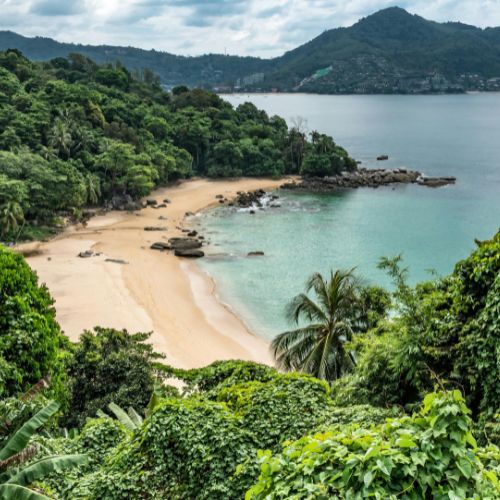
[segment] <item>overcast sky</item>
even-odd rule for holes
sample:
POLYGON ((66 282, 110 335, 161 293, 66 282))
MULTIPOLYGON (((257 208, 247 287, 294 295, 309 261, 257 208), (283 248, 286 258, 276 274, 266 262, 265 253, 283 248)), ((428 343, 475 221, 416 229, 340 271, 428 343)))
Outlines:
POLYGON ((325 30, 340 26, 349 26, 359 19, 385 7, 397 5, 429 19, 440 21, 458 21, 483 27, 500 25, 500 0, 402 0, 398 2, 383 0, 95 0, 0 0, 0 29, 14 31, 27 36, 48 36, 60 41, 93 44, 129 45, 149 49, 153 48, 179 54, 194 55, 211 52, 268 57, 278 55, 313 38, 325 30))

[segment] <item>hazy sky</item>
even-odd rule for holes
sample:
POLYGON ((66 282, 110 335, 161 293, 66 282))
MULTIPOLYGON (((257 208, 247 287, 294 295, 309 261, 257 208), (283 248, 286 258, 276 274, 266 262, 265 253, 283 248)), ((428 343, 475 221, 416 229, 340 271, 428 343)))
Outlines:
POLYGON ((129 45, 148 49, 153 48, 181 54, 193 55, 210 52, 253 55, 267 57, 278 55, 311 39, 327 29, 351 25, 359 19, 385 7, 397 5, 429 19, 440 21, 458 21, 483 27, 500 25, 500 0, 402 0, 398 2, 382 0, 122 0, 0 0, 0 29, 15 31, 27 36, 39 35, 52 37, 60 41, 99 44, 129 45))

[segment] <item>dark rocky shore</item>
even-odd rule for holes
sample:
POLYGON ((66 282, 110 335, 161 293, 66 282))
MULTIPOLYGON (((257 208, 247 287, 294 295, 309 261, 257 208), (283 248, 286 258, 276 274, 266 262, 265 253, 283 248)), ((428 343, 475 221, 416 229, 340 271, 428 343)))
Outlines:
POLYGON ((304 190, 315 192, 326 192, 340 188, 351 188, 370 187, 374 188, 394 184, 416 184, 429 187, 439 187, 455 183, 456 177, 427 177, 419 172, 402 168, 392 170, 388 169, 371 169, 361 168, 353 172, 344 172, 339 175, 321 178, 317 177, 303 178, 298 182, 289 182, 280 187, 284 189, 304 190))

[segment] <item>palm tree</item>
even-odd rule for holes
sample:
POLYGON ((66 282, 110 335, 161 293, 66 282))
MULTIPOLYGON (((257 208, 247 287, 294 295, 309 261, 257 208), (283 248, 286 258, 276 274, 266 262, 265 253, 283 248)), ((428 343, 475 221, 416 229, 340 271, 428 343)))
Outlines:
POLYGON ((66 123, 62 119, 58 118, 54 121, 54 125, 49 135, 49 144, 58 154, 66 159, 69 159, 71 152, 71 147, 73 140, 69 129, 66 123))
POLYGON ((287 309, 288 319, 298 326, 301 319, 307 321, 306 325, 280 334, 273 341, 271 347, 278 366, 286 370, 297 370, 314 375, 318 378, 329 381, 337 379, 352 369, 355 364, 354 356, 346 350, 345 343, 351 339, 356 330, 355 326, 359 305, 359 285, 352 271, 341 271, 331 272, 329 281, 320 274, 315 272, 308 280, 305 293, 297 295, 290 303, 287 309), (318 301, 313 300, 307 295, 312 289, 318 301))
POLYGON ((52 401, 26 422, 14 433, 0 451, 0 498, 7 500, 49 500, 49 497, 28 488, 30 484, 53 472, 61 472, 68 468, 84 464, 88 461, 86 455, 62 455, 45 457, 35 461, 24 467, 21 466, 35 457, 37 450, 35 446, 27 446, 34 433, 47 422, 59 409, 58 403, 52 401))
MULTIPOLYGON (((24 223, 24 214, 22 208, 18 202, 13 201, 9 201, 3 205, 0 209, 0 234, 4 236, 13 231, 17 231, 19 227, 19 223, 24 223)), ((20 236, 20 231, 16 239, 20 236)))
POLYGON ((100 181, 99 177, 93 174, 89 173, 85 177, 85 183, 87 203, 88 202, 93 205, 97 204, 98 200, 101 195, 100 181))

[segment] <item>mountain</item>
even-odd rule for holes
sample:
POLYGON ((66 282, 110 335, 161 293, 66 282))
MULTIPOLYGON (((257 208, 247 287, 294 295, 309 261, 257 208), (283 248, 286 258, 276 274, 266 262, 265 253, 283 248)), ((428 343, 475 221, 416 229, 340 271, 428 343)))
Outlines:
POLYGON ((45 60, 75 52, 83 54, 100 63, 120 61, 131 70, 153 69, 165 85, 184 85, 248 90, 302 91, 324 93, 371 93, 454 92, 465 90, 500 90, 500 28, 479 28, 459 23, 439 23, 427 20, 397 7, 390 7, 362 19, 351 27, 328 30, 307 43, 274 59, 265 59, 211 54, 195 57, 178 56, 164 52, 125 47, 80 45, 57 42, 49 38, 27 38, 12 32, 0 31, 0 49, 17 48, 30 58, 37 60, 45 60))

